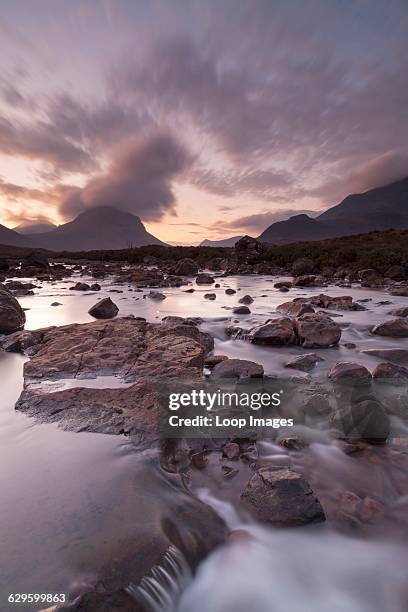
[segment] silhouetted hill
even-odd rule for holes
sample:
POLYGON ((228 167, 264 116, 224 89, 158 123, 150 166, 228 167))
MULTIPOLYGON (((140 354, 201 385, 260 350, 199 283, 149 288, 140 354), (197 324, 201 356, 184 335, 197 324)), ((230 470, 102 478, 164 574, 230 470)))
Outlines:
POLYGON ((43 233, 51 231, 57 227, 56 225, 51 223, 45 222, 34 222, 36 221, 31 222, 27 221, 20 224, 12 229, 21 235, 26 235, 43 233))
POLYGON ((15 246, 20 246, 22 247, 31 245, 31 242, 30 238, 21 236, 19 233, 0 224, 0 244, 3 244, 15 246))
POLYGON ((242 238, 241 234, 240 236, 236 236, 229 238, 221 240, 210 240, 206 239, 201 242, 199 246, 220 247, 230 247, 234 246, 236 242, 242 238))

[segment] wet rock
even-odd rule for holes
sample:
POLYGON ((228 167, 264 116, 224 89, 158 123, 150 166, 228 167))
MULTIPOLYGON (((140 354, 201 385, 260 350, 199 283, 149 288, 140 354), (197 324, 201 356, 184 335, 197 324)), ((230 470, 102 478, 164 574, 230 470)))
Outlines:
POLYGON ((396 318, 379 324, 373 327, 371 331, 374 334, 382 336, 391 337, 401 337, 403 338, 408 337, 408 320, 403 318, 396 318))
POLYGON ((306 287, 313 286, 315 283, 316 276, 312 275, 300 275, 302 276, 298 276, 293 279, 293 286, 296 287, 306 287))
POLYGON ((360 440, 377 444, 383 444, 387 439, 390 432, 390 423, 389 418, 385 409, 375 397, 365 396, 360 399, 351 399, 348 403, 346 398, 340 400, 338 409, 333 412, 330 418, 331 425, 333 426, 337 436, 344 439, 357 441, 360 440))
POLYGON ((8 262, 5 258, 0 258, 0 272, 8 272, 10 268, 10 266, 8 262))
POLYGON ((377 365, 373 371, 372 375, 374 379, 388 379, 404 381, 408 380, 408 368, 385 362, 377 365))
POLYGON ((395 296, 408 297, 408 287, 404 286, 405 287, 400 287, 391 289, 389 293, 390 293, 391 296, 395 296))
POLYGON ((277 281, 273 286, 278 289, 290 289, 292 286, 292 282, 290 281, 277 281))
POLYGON ((333 297, 323 294, 318 294, 320 295, 310 297, 309 300, 310 303, 321 308, 328 309, 338 310, 353 311, 363 311, 367 309, 357 302, 353 302, 353 298, 350 296, 337 296, 333 297))
POLYGON ((315 353, 309 353, 307 354, 298 356, 285 364, 285 368, 290 368, 302 371, 310 371, 315 367, 318 362, 325 361, 315 353))
POLYGON ((194 260, 189 258, 186 258, 179 261, 175 267, 174 272, 176 275, 187 276, 195 276, 199 271, 199 266, 194 260))
POLYGON ((101 286, 97 283, 95 283, 90 286, 90 290, 95 291, 99 291, 101 290, 101 286))
POLYGON ((298 473, 289 468, 279 469, 273 469, 264 466, 254 474, 249 481, 241 496, 242 502, 249 509, 256 519, 270 523, 274 525, 288 527, 297 526, 324 521, 325 516, 320 503, 307 481, 298 473))
POLYGON ((406 307, 399 307, 401 308, 394 309, 388 312, 388 314, 395 316, 395 317, 404 318, 408 317, 408 306, 404 306, 406 307))
POLYGON ((215 281, 214 277, 212 275, 205 273, 200 273, 196 278, 196 283, 199 285, 209 284, 213 284, 215 281))
POLYGON ((232 295, 236 294, 236 290, 235 290, 231 288, 227 288, 225 291, 226 294, 228 295, 232 295))
POLYGON ((24 269, 29 268, 33 268, 37 269, 41 271, 49 271, 50 266, 47 258, 45 254, 41 252, 31 252, 26 258, 21 261, 21 268, 24 269))
POLYGON ((408 349, 389 348, 391 349, 369 349, 361 351, 365 354, 369 355, 390 361, 399 364, 408 364, 408 349))
POLYGON ((56 302, 52 302, 51 305, 52 307, 56 307, 62 305, 60 302, 54 301, 56 302))
POLYGON ((250 314, 251 312, 248 306, 242 305, 241 306, 237 306, 233 308, 233 313, 236 314, 241 315, 250 314))
POLYGON ((366 382, 370 381, 372 377, 368 369, 364 366, 356 363, 350 362, 337 362, 330 370, 328 374, 328 378, 333 381, 346 380, 357 380, 361 381, 366 382))
POLYGON ((240 449, 239 445, 235 442, 231 442, 226 444, 223 448, 223 456, 230 460, 238 460, 240 455, 240 449))
POLYGON ((157 291, 150 291, 148 295, 149 298, 153 300, 160 301, 166 299, 166 295, 161 292, 157 291))
POLYGON ((23 328, 25 323, 26 318, 24 312, 19 303, 3 285, 0 285, 0 334, 10 334, 23 328))
POLYGON ((261 325, 259 325, 251 329, 248 334, 248 338, 251 343, 272 346, 281 346, 293 344, 295 342, 296 338, 293 326, 291 319, 284 317, 272 319, 261 325))
POLYGON ((356 344, 352 342, 347 342, 343 343, 343 345, 345 348, 352 350, 350 349, 354 349, 356 348, 356 344))
POLYGON ((329 401, 327 397, 318 393, 316 393, 306 399, 302 407, 302 411, 303 411, 305 415, 322 415, 326 416, 331 413, 332 408, 329 401))
POLYGON ((231 338, 235 340, 243 340, 247 339, 248 335, 248 330, 238 326, 231 325, 226 328, 225 331, 226 336, 231 338))
POLYGON ((314 311, 313 307, 308 303, 304 303, 292 301, 288 301, 277 306, 276 309, 279 312, 284 315, 292 317, 297 317, 301 316, 306 313, 313 313, 314 311))
POLYGON ((358 272, 358 277, 360 280, 362 288, 363 287, 371 288, 375 288, 382 287, 384 283, 384 280, 382 276, 377 270, 373 269, 365 269, 358 272))
POLYGON ((300 344, 305 348, 326 348, 337 345, 341 337, 341 327, 329 317, 322 313, 306 313, 295 320, 296 331, 300 344))
POLYGON ((248 360, 234 359, 227 359, 217 364, 212 371, 211 378, 236 378, 240 379, 249 378, 262 378, 264 373, 263 365, 248 360))
POLYGON ((307 446, 306 442, 301 438, 297 436, 286 436, 284 437, 280 437, 276 440, 278 445, 291 451, 299 451, 303 449, 307 446))
POLYGON ((204 298, 209 300, 213 300, 212 301, 216 299, 216 294, 214 293, 206 293, 205 295, 204 293, 204 298))
POLYGON ((240 304, 243 304, 248 305, 253 303, 254 301, 254 300, 250 295, 246 295, 244 296, 238 300, 240 304))
POLYGON ((397 265, 396 265, 389 267, 385 274, 385 277, 393 280, 400 281, 405 279, 406 277, 406 272, 405 267, 397 265))
POLYGON ((313 274, 315 270, 315 265, 313 261, 307 258, 300 258, 295 260, 295 261, 292 265, 292 272, 293 276, 297 277, 303 275, 313 274))
POLYGON ((15 332, 9 335, 2 341, 0 345, 3 350, 10 352, 24 353, 29 351, 33 347, 38 346, 42 340, 45 332, 52 328, 45 328, 33 331, 23 330, 15 332))
POLYGON ((229 479, 233 478, 235 476, 239 473, 239 469, 228 466, 223 465, 222 467, 221 465, 221 470, 224 477, 224 478, 229 479))
POLYGON ((195 289, 194 288, 190 288, 184 291, 186 293, 194 293, 195 291, 195 289))
POLYGON ((90 285, 86 283, 82 282, 77 282, 75 285, 70 287, 70 290, 83 291, 90 291, 91 289, 90 285))
POLYGON ((211 368, 224 361, 228 359, 229 358, 225 355, 210 355, 205 358, 204 365, 209 368, 211 368))
POLYGON ((114 317, 119 313, 119 309, 115 303, 109 298, 104 298, 99 301, 93 306, 89 309, 88 313, 92 316, 98 319, 109 319, 114 317))

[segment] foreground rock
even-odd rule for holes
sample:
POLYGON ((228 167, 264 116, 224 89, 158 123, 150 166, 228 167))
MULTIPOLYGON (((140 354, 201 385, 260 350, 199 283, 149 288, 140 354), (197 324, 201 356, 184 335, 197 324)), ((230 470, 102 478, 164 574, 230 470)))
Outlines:
POLYGON ((408 320, 403 318, 396 318, 379 324, 373 327, 371 331, 374 334, 382 336, 391 337, 408 337, 408 320))
POLYGON ((92 316, 98 319, 109 319, 114 317, 119 313, 119 309, 115 303, 109 298, 104 298, 89 309, 88 313, 92 316))
POLYGON ((285 364, 285 367, 298 370, 307 372, 311 370, 315 367, 318 362, 325 361, 315 353, 309 353, 307 354, 298 356, 285 364))
POLYGON ((361 351, 365 354, 385 359, 391 362, 399 364, 408 364, 408 349, 388 348, 390 349, 369 349, 361 351))
POLYGON ((374 379, 387 380, 391 380, 404 382, 408 380, 408 368, 389 363, 380 363, 374 368, 372 375, 374 379))
POLYGON ((3 285, 0 285, 0 334, 10 334, 23 328, 26 320, 25 314, 19 303, 3 285))
POLYGON ((288 301, 277 306, 276 309, 281 314, 291 317, 298 317, 304 314, 309 313, 314 313, 314 308, 309 303, 305 303, 292 301, 288 301))
POLYGON ((368 369, 364 366, 356 363, 350 362, 337 362, 331 369, 328 374, 328 379, 335 381, 345 381, 350 380, 366 382, 370 381, 372 377, 368 369))
POLYGON ((263 366, 257 363, 251 361, 238 359, 227 359, 216 364, 212 372, 212 378, 230 378, 232 379, 237 378, 241 379, 246 378, 262 378, 264 373, 263 366))
POLYGON ((338 344, 341 337, 341 329, 338 324, 333 321, 330 317, 323 313, 307 313, 296 319, 296 330, 299 342, 304 348, 327 348, 338 344))
POLYGON ((297 526, 324 521, 325 515, 321 505, 307 481, 298 473, 288 468, 280 469, 272 469, 265 467, 259 469, 250 479, 241 496, 242 502, 249 509, 256 519, 270 523, 274 525, 288 527, 297 526))
POLYGON ((248 336, 249 341, 255 344, 274 346, 281 346, 293 344, 295 342, 296 338, 293 326, 291 319, 284 317, 272 319, 261 325, 254 327, 249 331, 248 336))

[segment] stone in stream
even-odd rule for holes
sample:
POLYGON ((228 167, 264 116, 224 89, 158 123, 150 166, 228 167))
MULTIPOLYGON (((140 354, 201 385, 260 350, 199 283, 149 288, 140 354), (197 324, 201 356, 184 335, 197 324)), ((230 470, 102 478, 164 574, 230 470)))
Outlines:
POLYGON ((208 293, 204 294, 204 299, 207 299, 212 301, 216 299, 216 294, 214 293, 208 293))
POLYGON ((408 317, 408 306, 404 306, 406 307, 402 307, 389 311, 388 314, 398 317, 404 318, 408 317))
POLYGON ((216 281, 212 275, 205 273, 200 273, 196 278, 196 284, 200 285, 205 284, 212 284, 216 281))
POLYGON ((351 390, 351 398, 350 395, 350 388, 347 386, 344 397, 340 397, 338 401, 338 409, 333 411, 330 417, 330 422, 337 437, 352 441, 357 441, 361 440, 375 444, 382 444, 386 442, 390 432, 390 422, 389 417, 385 409, 375 396, 370 394, 368 391, 363 391, 361 397, 352 395, 354 391, 358 390, 358 386, 351 390))
POLYGON ((245 295, 241 298, 238 300, 240 304, 243 304, 248 305, 252 303, 253 303, 254 299, 250 295, 246 294, 248 295, 245 295))
POLYGON ((320 357, 315 353, 309 353, 304 355, 300 355, 291 360, 285 364, 285 368, 290 368, 302 371, 310 371, 315 367, 318 362, 324 361, 324 359, 320 357))
POLYGON ((400 318, 395 318, 397 319, 392 319, 379 324, 373 327, 371 331, 374 334, 382 336, 391 337, 399 337, 403 338, 408 337, 408 319, 400 318))
POLYGON ((330 370, 328 374, 328 378, 333 381, 349 380, 367 382, 371 381, 372 376, 368 369, 364 366, 356 363, 350 362, 337 362, 330 370))
POLYGON ((225 290, 225 294, 230 295, 232 295, 236 293, 236 290, 235 290, 231 288, 228 288, 225 290))
POLYGON ((99 301, 93 306, 89 309, 88 313, 95 318, 100 319, 109 319, 114 317, 119 313, 119 309, 115 303, 109 298, 104 298, 99 301))
POLYGON ((199 266, 194 260, 189 258, 186 258, 179 261, 176 265, 174 271, 175 275, 188 276, 193 276, 199 273, 199 266))
POLYGON ((302 276, 297 276, 293 279, 292 283, 294 287, 307 287, 312 286, 315 284, 316 276, 310 275, 300 275, 302 276))
POLYGON ((385 273, 385 277, 396 281, 400 281, 405 279, 407 275, 404 267, 399 265, 392 265, 385 273))
POLYGON ((256 471, 249 481, 241 495, 241 500, 245 506, 257 520, 267 522, 277 526, 286 527, 298 526, 325 521, 325 515, 321 504, 308 483, 301 474, 289 468, 276 469, 263 467, 256 471))
POLYGON ((91 289, 90 285, 86 283, 82 282, 77 282, 74 286, 70 287, 70 290, 83 291, 90 291, 91 289))
POLYGON ((248 360, 236 359, 228 359, 220 362, 213 368, 211 378, 229 378, 233 379, 238 378, 238 379, 253 378, 262 378, 264 373, 264 369, 262 365, 248 360))
POLYGON ((275 289, 276 288, 281 290, 284 289, 290 289, 292 286, 292 282, 290 281, 278 281, 273 285, 275 289))
POLYGON ((161 301, 165 299, 166 299, 166 295, 161 292, 157 291, 153 291, 151 290, 148 295, 149 298, 153 300, 161 301))
POLYGON ((0 334, 10 334, 23 328, 26 320, 25 314, 19 303, 3 285, 0 285, 0 334))
POLYGON ((408 297, 408 287, 406 286, 402 286, 404 287, 399 287, 391 289, 389 292, 391 296, 395 296, 408 297))
POLYGON ((338 344, 341 337, 341 329, 339 325, 333 321, 330 317, 323 313, 306 313, 295 320, 295 327, 299 342, 304 348, 327 348, 338 344))
POLYGON ((312 274, 315 270, 316 267, 313 261, 308 258, 297 258, 292 265, 292 273, 295 277, 303 275, 312 274))
POLYGON ((208 355, 205 359, 204 364, 206 367, 211 368, 224 361, 228 359, 229 358, 225 355, 208 355))
POLYGON ((387 360, 394 363, 401 364, 408 364, 408 349, 396 348, 391 348, 387 349, 366 349, 361 352, 365 354, 387 360))
POLYGON ((308 303, 304 303, 292 301, 288 301, 277 306, 276 309, 281 314, 291 317, 298 317, 306 313, 314 313, 314 308, 308 303))
POLYGON ((362 287, 371 288, 378 288, 383 286, 384 280, 381 274, 377 270, 373 269, 365 269, 358 272, 358 277, 360 280, 362 287))
POLYGON ((292 320, 285 317, 272 319, 263 324, 257 326, 251 329, 248 334, 248 338, 251 343, 272 346, 282 346, 294 344, 296 339, 292 320))
POLYGON ((363 311, 367 309, 357 302, 353 302, 353 298, 350 296, 338 296, 332 297, 324 294, 320 294, 316 296, 311 296, 308 300, 310 303, 321 308, 328 309, 338 310, 355 311, 363 311))
POLYGON ((240 448, 238 443, 234 442, 228 442, 223 448, 223 456, 230 460, 238 460, 240 455, 240 448))
POLYGON ((251 310, 247 307, 249 306, 242 305, 241 306, 237 306, 233 308, 233 313, 236 314, 241 315, 250 314, 251 312, 251 310))
POLYGON ((384 380, 384 379, 404 382, 408 380, 408 368, 389 363, 380 363, 374 368, 372 375, 374 379, 379 379, 384 380))

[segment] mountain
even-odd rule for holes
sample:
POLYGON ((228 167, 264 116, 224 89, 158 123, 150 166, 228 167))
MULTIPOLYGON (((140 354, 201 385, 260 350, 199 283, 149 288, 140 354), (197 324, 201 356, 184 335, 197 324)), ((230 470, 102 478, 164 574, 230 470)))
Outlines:
POLYGON ((31 242, 30 238, 21 236, 19 233, 0 224, 0 244, 16 246, 24 247, 27 246, 31 246, 31 242))
POLYGON ((241 239, 242 238, 241 234, 240 236, 236 236, 229 238, 221 240, 216 240, 214 241, 206 239, 201 242, 199 246, 220 247, 233 247, 237 241, 241 239))
POLYGON ((110 207, 95 207, 83 212, 72 221, 57 227, 51 231, 38 234, 30 234, 30 239, 36 246, 56 251, 63 250, 73 251, 92 250, 113 250, 148 245, 161 245, 165 244, 148 232, 138 216, 110 207))
POLYGON ((13 228, 13 230, 22 235, 36 234, 43 233, 51 231, 57 227, 56 225, 49 222, 44 222, 26 221, 13 228))
POLYGON ((291 216, 288 220, 275 223, 270 226, 259 236, 259 240, 266 242, 279 244, 300 241, 309 241, 389 229, 403 229, 408 228, 408 177, 382 187, 373 189, 363 193, 349 195, 344 200, 313 219, 306 215, 291 216))

